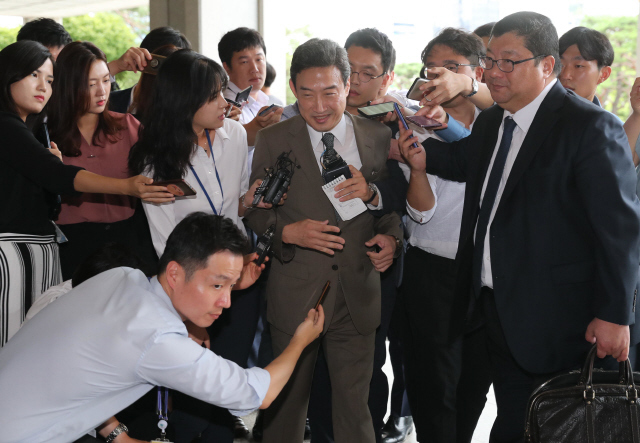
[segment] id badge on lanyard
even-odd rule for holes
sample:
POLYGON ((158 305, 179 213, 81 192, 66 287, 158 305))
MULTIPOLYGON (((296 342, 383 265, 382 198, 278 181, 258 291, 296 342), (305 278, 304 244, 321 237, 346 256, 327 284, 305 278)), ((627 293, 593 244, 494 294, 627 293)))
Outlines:
POLYGON ((166 437, 166 430, 168 426, 168 388, 157 386, 157 413, 159 420, 157 427, 161 430, 161 435, 157 439, 151 440, 151 443, 171 443, 166 437))
POLYGON ((215 207, 212 200, 209 195, 206 189, 192 165, 190 165, 190 168, 197 181, 199 185, 203 191, 209 203, 212 210, 215 215, 222 215, 222 212, 224 204, 224 194, 220 178, 215 160, 211 142, 209 134, 209 131, 205 129, 206 134, 210 152, 213 163, 216 176, 219 186, 221 194, 222 199, 222 203, 218 212, 215 207))

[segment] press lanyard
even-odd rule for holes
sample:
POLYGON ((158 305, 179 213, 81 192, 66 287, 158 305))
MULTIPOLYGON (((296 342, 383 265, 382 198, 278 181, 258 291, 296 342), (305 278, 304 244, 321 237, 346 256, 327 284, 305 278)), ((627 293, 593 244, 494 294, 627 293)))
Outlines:
MULTIPOLYGON (((213 163, 216 176, 220 189, 222 199, 222 203, 220 209, 220 215, 221 215, 224 203, 224 195, 220 177, 217 168, 212 147, 212 145, 209 134, 209 131, 205 129, 205 131, 213 163)), ((219 215, 207 191, 195 170, 191 164, 190 166, 191 170, 204 193, 215 215, 219 215)))
POLYGON ((161 438, 155 441, 165 441, 166 429, 168 425, 168 388, 157 386, 157 412, 159 420, 157 427, 161 429, 161 438))

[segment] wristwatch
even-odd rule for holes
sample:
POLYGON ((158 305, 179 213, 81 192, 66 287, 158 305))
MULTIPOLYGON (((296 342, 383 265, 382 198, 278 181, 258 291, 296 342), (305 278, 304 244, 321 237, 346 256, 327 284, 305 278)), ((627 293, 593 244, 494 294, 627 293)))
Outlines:
POLYGON ((472 78, 472 91, 470 94, 466 95, 463 96, 466 98, 467 98, 471 97, 477 93, 479 88, 479 85, 476 79, 472 78))
POLYGON ((117 437, 121 434, 123 433, 127 433, 128 435, 128 428, 122 423, 121 423, 117 426, 116 426, 106 438, 106 443, 112 443, 115 439, 117 437))
POLYGON ((368 186, 369 188, 372 192, 372 197, 366 201, 363 202, 368 205, 369 204, 373 201, 378 194, 378 189, 376 185, 372 183, 368 183, 368 186))

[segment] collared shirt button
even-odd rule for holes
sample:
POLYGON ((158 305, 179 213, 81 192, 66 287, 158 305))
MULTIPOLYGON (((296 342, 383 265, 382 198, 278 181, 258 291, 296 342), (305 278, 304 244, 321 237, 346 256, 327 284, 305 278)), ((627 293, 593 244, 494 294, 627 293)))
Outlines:
POLYGON ((337 269, 338 271, 338 265, 334 265, 336 264, 332 265, 332 270, 336 271, 337 269))

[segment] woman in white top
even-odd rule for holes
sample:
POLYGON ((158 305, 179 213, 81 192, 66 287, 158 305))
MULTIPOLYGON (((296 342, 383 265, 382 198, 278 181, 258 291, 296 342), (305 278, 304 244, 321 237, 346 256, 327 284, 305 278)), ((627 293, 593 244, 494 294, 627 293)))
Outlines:
MULTIPOLYGON (((173 203, 157 205, 153 204, 144 205, 155 249, 159 256, 163 253, 167 239, 175 226, 190 213, 198 211, 229 217, 242 231, 246 232, 241 219, 245 211, 250 205, 259 180, 249 187, 249 173, 247 163, 247 139, 245 130, 241 124, 225 117, 227 103, 220 92, 224 90, 227 77, 222 67, 209 58, 189 50, 179 50, 168 57, 159 70, 155 83, 151 105, 143 118, 143 129, 138 143, 132 148, 129 160, 130 169, 160 180, 184 179, 196 192, 196 196, 177 198, 173 203)), ((250 289, 234 292, 232 305, 209 330, 212 351, 245 367, 255 330, 259 303, 258 294, 250 289), (244 317, 252 327, 237 327, 236 316, 244 317)), ((233 442, 233 431, 229 412, 178 394, 174 396, 174 411, 171 426, 176 431, 176 441, 189 441, 199 434, 210 436, 201 441, 233 442), (199 410, 198 416, 209 419, 204 422, 187 414, 187 410, 199 410)), ((253 259, 253 255, 247 255, 245 261, 253 259)), ((267 208, 271 206, 261 203, 260 207, 267 208)), ((202 330, 195 333, 206 335, 202 330)))
POLYGON ((180 50, 167 58, 159 72, 154 87, 152 105, 143 122, 143 129, 139 141, 130 152, 129 169, 151 176, 156 180, 184 179, 196 192, 195 196, 179 198, 168 204, 156 205, 152 204, 144 205, 149 223, 155 249, 159 256, 163 253, 167 238, 175 226, 190 213, 200 211, 228 217, 245 233, 245 228, 240 219, 252 200, 257 183, 249 191, 249 172, 247 168, 247 142, 245 129, 237 122, 225 118, 227 103, 222 96, 227 76, 219 64, 191 50, 180 50))

